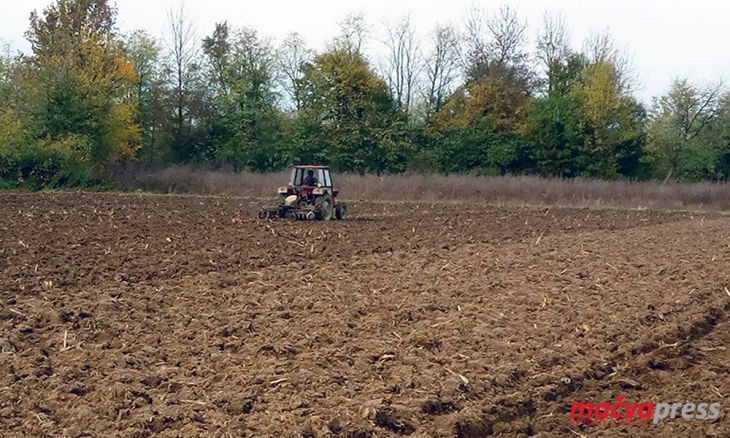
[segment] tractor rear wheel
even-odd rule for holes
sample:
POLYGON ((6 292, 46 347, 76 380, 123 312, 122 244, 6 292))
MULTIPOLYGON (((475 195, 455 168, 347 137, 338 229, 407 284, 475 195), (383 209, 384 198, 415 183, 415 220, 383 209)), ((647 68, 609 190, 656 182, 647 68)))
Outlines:
POLYGON ((338 203, 335 208, 335 215, 338 220, 343 220, 346 218, 347 214, 347 208, 346 204, 338 203))
POLYGON ((314 211, 317 219, 322 220, 330 220, 333 215, 333 202, 331 197, 329 194, 325 194, 316 198, 314 206, 314 211))

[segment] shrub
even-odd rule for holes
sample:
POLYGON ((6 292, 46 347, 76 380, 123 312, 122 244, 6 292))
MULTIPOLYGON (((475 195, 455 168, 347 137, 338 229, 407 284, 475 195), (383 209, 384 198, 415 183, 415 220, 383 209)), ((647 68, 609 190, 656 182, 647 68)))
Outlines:
POLYGON ((11 150, 7 148, 0 158, 0 188, 54 189, 64 187, 92 187, 100 183, 90 162, 84 158, 85 153, 88 149, 84 138, 78 137, 70 137, 59 141, 53 141, 31 142, 11 150))

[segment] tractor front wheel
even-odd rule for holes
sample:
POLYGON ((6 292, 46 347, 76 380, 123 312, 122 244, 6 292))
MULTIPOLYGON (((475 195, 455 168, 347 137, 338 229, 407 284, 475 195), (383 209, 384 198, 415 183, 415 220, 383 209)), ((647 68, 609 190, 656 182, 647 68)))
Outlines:
POLYGON ((317 219, 322 220, 330 220, 333 215, 333 202, 331 197, 328 193, 315 199, 314 210, 317 219))

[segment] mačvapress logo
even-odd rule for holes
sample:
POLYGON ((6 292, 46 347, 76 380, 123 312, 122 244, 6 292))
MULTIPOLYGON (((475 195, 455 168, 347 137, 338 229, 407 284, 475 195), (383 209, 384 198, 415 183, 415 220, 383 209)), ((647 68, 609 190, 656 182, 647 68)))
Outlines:
POLYGON ((703 420, 704 419, 712 420, 720 417, 720 403, 694 403, 690 402, 682 403, 632 403, 623 403, 625 397, 617 397, 615 404, 600 403, 595 406, 591 403, 571 403, 570 422, 574 425, 597 425, 656 424, 666 419, 674 419, 678 418, 703 420))

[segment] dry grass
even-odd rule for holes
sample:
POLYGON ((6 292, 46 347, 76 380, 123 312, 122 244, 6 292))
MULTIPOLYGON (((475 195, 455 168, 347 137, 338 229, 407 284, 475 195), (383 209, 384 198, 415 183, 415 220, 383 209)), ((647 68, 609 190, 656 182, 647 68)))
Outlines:
MULTIPOLYGON (((467 201, 503 204, 518 204, 668 209, 730 210, 730 185, 723 183, 666 184, 655 182, 610 181, 575 179, 548 179, 532 176, 509 176, 483 177, 459 175, 448 176, 419 174, 378 176, 368 175, 337 174, 332 176, 345 199, 400 201, 467 201)), ((112 175, 125 189, 155 192, 260 197, 272 197, 277 187, 285 184, 287 173, 256 174, 246 172, 238 173, 222 170, 196 169, 177 166, 155 167, 136 165, 112 170, 112 175)))

